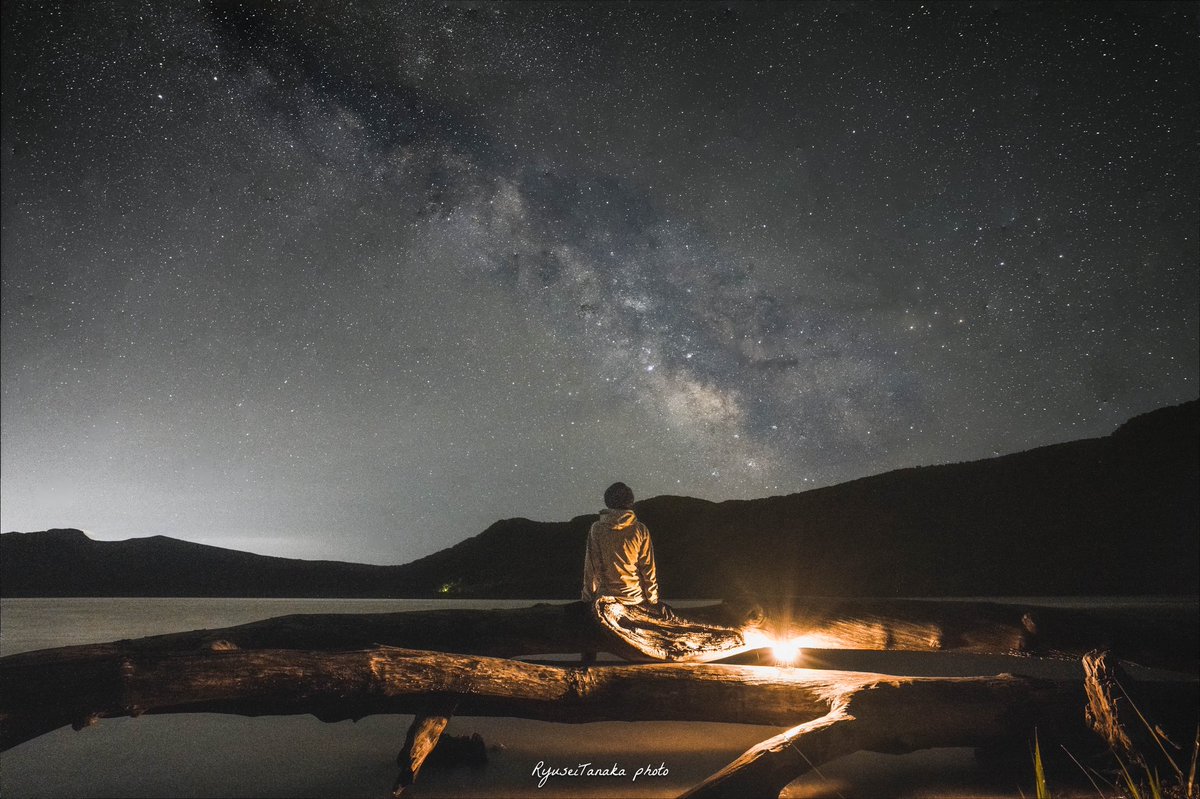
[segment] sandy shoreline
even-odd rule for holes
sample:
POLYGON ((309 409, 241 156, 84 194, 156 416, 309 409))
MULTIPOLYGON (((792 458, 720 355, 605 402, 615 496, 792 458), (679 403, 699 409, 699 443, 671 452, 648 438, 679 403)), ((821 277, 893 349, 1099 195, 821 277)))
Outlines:
MULTIPOLYGON (((397 773, 393 759, 411 717, 389 715, 327 725, 309 717, 247 718, 206 714, 107 720, 79 732, 64 728, 6 752, 0 777, 0 794, 31 799, 62 797, 329 797, 335 799, 386 795, 397 773)), ((492 748, 486 767, 426 768, 417 782, 419 796, 434 799, 453 797, 673 797, 696 784, 754 744, 782 728, 710 723, 614 722, 571 725, 515 719, 453 718, 447 734, 481 733, 492 748), (540 789, 535 769, 539 763, 562 768, 589 763, 596 770, 622 768, 626 774, 550 777, 540 789), (665 766, 666 775, 634 778, 638 767, 665 766)), ((787 787, 784 797, 812 799, 841 796, 950 797, 1011 797, 1030 793, 1032 766, 1022 772, 989 774, 969 749, 939 749, 901 756, 858 753, 829 764, 787 787)))

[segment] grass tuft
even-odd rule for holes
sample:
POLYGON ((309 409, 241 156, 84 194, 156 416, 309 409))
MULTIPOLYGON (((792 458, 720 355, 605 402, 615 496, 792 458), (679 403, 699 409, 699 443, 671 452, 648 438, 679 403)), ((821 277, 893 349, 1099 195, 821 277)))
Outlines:
MULTIPOLYGON (((1197 765, 1200 760, 1200 727, 1197 728, 1188 770, 1186 775, 1166 747, 1170 742, 1159 728, 1152 724, 1130 701, 1130 705, 1148 732, 1170 768, 1173 779, 1165 786, 1157 770, 1152 768, 1147 757, 1138 752, 1131 753, 1132 762, 1128 765, 1116 751, 1111 752, 1120 772, 1122 786, 1110 785, 1113 797, 1126 797, 1130 799, 1200 799, 1197 782, 1197 765)), ((1040 743, 1035 730, 1035 743, 1033 755, 1036 799, 1051 799, 1040 748, 1040 743)), ((1103 799, 1105 794, 1092 778, 1087 769, 1067 751, 1067 753, 1080 767, 1103 799)), ((1127 701, 1130 697, 1122 690, 1127 701)))
POLYGON ((1038 737, 1035 730, 1034 766, 1036 799, 1052 799, 1047 783, 1038 737))

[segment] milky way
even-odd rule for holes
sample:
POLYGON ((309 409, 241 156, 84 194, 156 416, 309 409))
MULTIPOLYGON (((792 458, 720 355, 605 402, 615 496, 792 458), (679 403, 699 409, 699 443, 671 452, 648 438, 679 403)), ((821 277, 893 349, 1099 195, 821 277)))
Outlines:
POLYGON ((596 510, 604 486, 622 478, 642 496, 673 492, 716 500, 788 493, 908 466, 967 460, 1108 432, 1131 415, 1196 397, 1198 372, 1198 41, 1195 5, 810 4, 356 4, 264 5, 11 2, 4 5, 3 148, 3 530, 79 526, 105 539, 158 533, 272 554, 401 563, 457 542, 504 516, 562 519, 596 510))

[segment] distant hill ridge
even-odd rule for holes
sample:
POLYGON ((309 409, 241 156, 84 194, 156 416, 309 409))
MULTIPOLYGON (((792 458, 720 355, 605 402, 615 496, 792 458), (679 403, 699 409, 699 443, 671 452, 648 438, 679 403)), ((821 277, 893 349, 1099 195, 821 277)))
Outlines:
MULTIPOLYGON (((636 510, 652 531, 664 597, 721 597, 745 591, 756 594, 907 596, 1197 594, 1200 582, 1200 402, 1194 401, 1132 418, 1107 437, 1075 441, 979 461, 899 470, 793 495, 718 502, 663 495, 637 503, 636 510)), ((158 536, 124 541, 94 541, 76 529, 0 535, 0 596, 195 596, 575 598, 578 592, 586 530, 596 516, 587 514, 561 523, 508 518, 447 549, 399 567, 267 557, 158 536)))

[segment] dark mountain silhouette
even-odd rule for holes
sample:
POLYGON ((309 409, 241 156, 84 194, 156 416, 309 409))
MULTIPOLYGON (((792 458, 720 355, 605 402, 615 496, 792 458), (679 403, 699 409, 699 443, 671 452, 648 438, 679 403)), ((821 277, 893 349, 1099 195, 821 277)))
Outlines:
MULTIPOLYGON (((1135 417, 1109 436, 1060 444, 981 461, 905 469, 794 495, 715 503, 686 497, 660 496, 640 502, 635 508, 652 531, 664 597, 722 597, 745 591, 755 594, 912 596, 1196 594, 1200 586, 1200 402, 1195 401, 1135 417)), ((570 598, 577 596, 589 515, 553 523, 506 519, 459 544, 403 566, 380 566, 274 558, 158 537, 116 542, 92 541, 77 529, 0 535, 0 592, 5 596, 420 596, 570 598)))
POLYGON ((395 596, 400 567, 364 565, 330 561, 311 561, 265 556, 158 536, 117 541, 95 541, 76 529, 57 529, 33 533, 6 533, 0 536, 0 596, 265 596, 282 597, 395 596))

